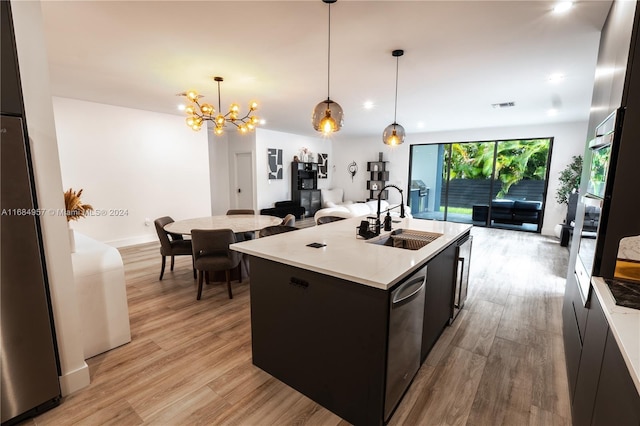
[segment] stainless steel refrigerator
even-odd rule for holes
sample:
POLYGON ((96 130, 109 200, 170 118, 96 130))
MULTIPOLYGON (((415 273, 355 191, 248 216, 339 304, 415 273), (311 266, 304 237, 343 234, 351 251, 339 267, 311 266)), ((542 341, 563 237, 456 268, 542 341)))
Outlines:
POLYGON ((1 0, 2 36, 2 97, 0 121, 0 282, 0 334, 1 420, 3 425, 13 424, 58 404, 60 400, 59 368, 45 263, 43 254, 38 205, 31 165, 29 143, 26 131, 25 121, 9 7, 7 2, 1 0))

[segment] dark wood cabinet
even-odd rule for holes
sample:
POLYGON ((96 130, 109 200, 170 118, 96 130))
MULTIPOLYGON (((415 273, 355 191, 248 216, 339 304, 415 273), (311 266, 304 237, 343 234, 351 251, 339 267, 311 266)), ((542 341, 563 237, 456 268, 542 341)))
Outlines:
POLYGON ((321 193, 317 186, 318 164, 305 162, 291 162, 291 192, 292 200, 299 203, 301 207, 305 207, 305 216, 309 217, 314 215, 321 206, 321 193))
MULTIPOLYGON (((391 320, 390 301, 392 293, 424 265, 419 265, 403 280, 390 289, 384 290, 253 256, 251 260, 251 319, 253 364, 307 396, 352 424, 384 424, 386 405, 385 396, 389 353, 391 320)), ((415 355, 423 361, 449 322, 453 292, 456 246, 454 242, 427 262, 427 275, 424 310, 418 320, 422 319, 422 340, 415 355)), ((407 326, 401 333, 408 333, 412 327, 407 326)), ((407 320, 404 315, 395 319, 407 320)))
POLYGON ((591 424, 595 426, 606 426, 610 425, 623 426, 640 426, 640 396, 631 378, 627 367, 614 336, 610 330, 606 342, 595 403, 591 424))
POLYGON ((300 206, 305 208, 307 218, 308 217, 313 216, 321 207, 321 194, 320 190, 302 190, 297 194, 299 195, 298 199, 300 206))
POLYGON ((565 353, 567 357, 567 366, 572 405, 572 421, 575 426, 590 425, 604 426, 613 425, 640 425, 640 395, 632 379, 612 330, 609 326, 599 299, 592 290, 591 300, 581 346, 579 341, 575 342, 567 340, 568 335, 579 340, 579 335, 575 318, 569 323, 576 328, 575 333, 567 333, 567 322, 565 317, 565 353), (577 356, 580 360, 570 365, 569 360, 577 356), (572 376, 575 376, 575 383, 572 387, 572 376))
POLYGON ((582 351, 583 337, 585 332, 588 309, 583 304, 578 287, 577 278, 574 273, 567 278, 563 306, 563 333, 565 352, 565 356, 568 380, 570 399, 573 401, 578 373, 578 368, 582 351))
POLYGON ((421 355, 421 360, 423 363, 427 356, 445 328, 449 323, 453 293, 456 258, 456 244, 452 244, 431 260, 428 264, 423 327, 423 335, 421 355))
POLYGON ((575 392, 572 407, 572 417, 574 425, 587 425, 590 423, 599 380, 601 366, 609 327, 598 299, 595 295, 591 300, 591 304, 588 315, 576 381, 575 392))
MULTIPOLYGON (((388 162, 380 160, 381 161, 367 162, 367 170, 370 174, 369 179, 367 182, 367 189, 369 192, 368 200, 377 199, 378 195, 389 179, 389 171, 386 170, 388 162)), ((384 190, 379 198, 385 201, 388 197, 388 190, 384 190)))
POLYGON ((251 315, 253 363, 262 369, 353 424, 382 424, 389 308, 389 292, 260 258, 251 257, 251 315))

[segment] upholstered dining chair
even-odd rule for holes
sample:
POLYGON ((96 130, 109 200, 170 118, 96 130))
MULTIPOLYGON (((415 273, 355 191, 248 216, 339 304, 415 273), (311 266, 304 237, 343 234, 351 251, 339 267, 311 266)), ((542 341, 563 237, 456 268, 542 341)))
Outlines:
POLYGON ((225 271, 225 275, 229 298, 233 298, 230 281, 231 277, 231 270, 237 267, 239 276, 239 283, 242 279, 241 268, 241 254, 230 249, 229 245, 236 242, 236 237, 231 229, 207 230, 193 229, 191 234, 192 236, 192 249, 194 261, 194 266, 198 273, 198 283, 197 300, 201 299, 203 284, 203 278, 209 285, 210 273, 218 271, 225 271))
POLYGON ((282 225, 271 225, 273 226, 268 226, 264 228, 259 231, 259 236, 260 238, 281 233, 293 231, 297 230, 298 228, 292 226, 282 225))
POLYGON ((316 224, 319 225, 341 220, 345 219, 345 217, 333 216, 321 216, 316 219, 316 224))
MULTIPOLYGON (((227 211, 226 215, 252 215, 256 212, 252 209, 231 209, 227 211)), ((236 237, 238 241, 243 241, 252 239, 256 236, 254 232, 245 232, 243 233, 236 233, 236 237)))
POLYGON ((281 225, 290 226, 294 227, 296 218, 294 214, 287 214, 283 219, 283 220, 281 223, 281 225))
POLYGON ((229 209, 226 214, 228 215, 232 215, 251 214, 255 214, 255 211, 252 209, 229 209))
MULTIPOLYGON (((154 222, 155 226, 161 246, 160 251, 162 258, 161 270, 159 280, 162 280, 165 269, 167 256, 171 256, 171 261, 170 270, 173 271, 174 267, 174 257, 181 255, 192 255, 192 244, 191 240, 185 240, 182 235, 178 234, 170 233, 164 230, 164 226, 175 221, 171 217, 166 216, 156 219, 154 222)), ((194 266, 194 280, 196 277, 196 271, 194 266)))

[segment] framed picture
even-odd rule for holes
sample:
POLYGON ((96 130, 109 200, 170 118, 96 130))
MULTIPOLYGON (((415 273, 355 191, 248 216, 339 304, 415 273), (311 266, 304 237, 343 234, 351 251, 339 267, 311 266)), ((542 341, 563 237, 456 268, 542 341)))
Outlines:
POLYGON ((283 151, 282 149, 268 148, 268 179, 283 179, 283 158, 282 160, 283 151))
POLYGON ((326 179, 328 176, 328 154, 324 153, 319 153, 318 156, 318 179, 326 179))

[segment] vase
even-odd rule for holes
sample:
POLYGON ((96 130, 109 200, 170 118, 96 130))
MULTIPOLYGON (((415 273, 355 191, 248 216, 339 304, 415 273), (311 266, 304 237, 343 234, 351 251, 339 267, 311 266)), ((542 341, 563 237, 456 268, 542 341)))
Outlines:
POLYGON ((560 239, 562 230, 562 224, 556 224, 554 228, 554 235, 559 239, 560 239))
POLYGON ((75 237, 74 231, 69 225, 68 230, 70 246, 70 249, 71 253, 75 253, 76 252, 75 237))

